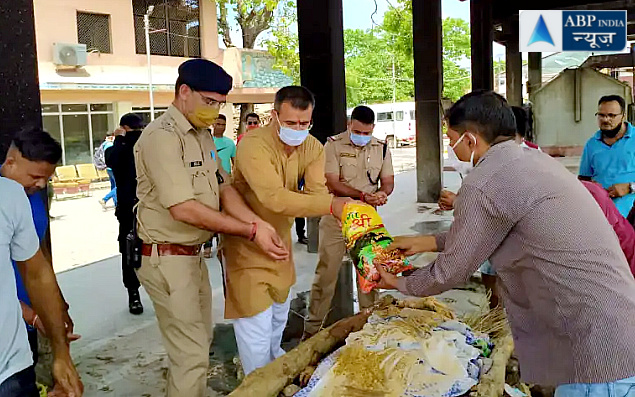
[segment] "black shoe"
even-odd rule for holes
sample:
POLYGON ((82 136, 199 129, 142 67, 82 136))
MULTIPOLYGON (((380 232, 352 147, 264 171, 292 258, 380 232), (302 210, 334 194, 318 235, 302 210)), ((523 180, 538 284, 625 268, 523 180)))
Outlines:
POLYGON ((138 290, 132 290, 128 292, 129 298, 129 311, 131 314, 138 315, 142 314, 144 309, 140 299, 140 296, 138 290))
POLYGON ((298 238, 298 242, 301 244, 308 245, 308 240, 307 238, 303 236, 298 238))

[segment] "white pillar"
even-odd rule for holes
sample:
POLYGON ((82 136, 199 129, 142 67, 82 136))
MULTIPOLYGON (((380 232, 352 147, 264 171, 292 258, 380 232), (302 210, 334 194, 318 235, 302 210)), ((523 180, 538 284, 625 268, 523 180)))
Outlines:
POLYGON ((226 122, 226 129, 225 136, 231 139, 236 140, 236 126, 234 122, 234 104, 228 102, 221 113, 225 115, 227 119, 226 122))
POLYGON ((127 113, 131 113, 132 111, 132 102, 119 101, 114 103, 114 116, 115 120, 114 121, 115 126, 119 126, 119 121, 122 116, 127 113))

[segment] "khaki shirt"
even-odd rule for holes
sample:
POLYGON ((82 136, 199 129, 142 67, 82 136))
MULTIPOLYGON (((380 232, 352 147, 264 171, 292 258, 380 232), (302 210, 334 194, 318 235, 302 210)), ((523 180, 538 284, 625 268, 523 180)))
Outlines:
MULTIPOLYGON (((246 134, 237 147, 234 181, 235 187, 255 213, 274 227, 291 250, 291 228, 296 217, 313 217, 329 214, 332 197, 327 191, 324 173, 324 148, 318 140, 310 136, 288 157, 275 127, 265 126, 256 133, 246 134), (305 181, 304 190, 300 192, 298 185, 303 176, 305 181)), ((293 258, 283 262, 273 260, 252 242, 240 237, 224 236, 223 251, 226 280, 226 294, 225 317, 229 319, 251 317, 265 310, 275 302, 282 303, 286 301, 290 288, 296 281, 293 258)))
POLYGON ((137 176, 138 217, 139 225, 138 229, 139 237, 146 243, 169 243, 187 245, 198 245, 210 240, 212 232, 175 220, 169 212, 170 207, 193 199, 215 210, 219 210, 219 185, 216 173, 219 168, 218 157, 211 135, 207 129, 195 129, 181 112, 171 105, 166 112, 147 126, 135 146, 135 161, 137 176))
POLYGON ((356 146, 352 143, 348 132, 344 132, 329 138, 325 146, 325 152, 326 160, 325 173, 339 175, 340 181, 355 189, 359 190, 365 193, 375 193, 378 189, 378 184, 381 178, 394 175, 390 150, 387 148, 385 158, 383 152, 385 143, 382 142, 373 137, 369 143, 363 147, 356 146))

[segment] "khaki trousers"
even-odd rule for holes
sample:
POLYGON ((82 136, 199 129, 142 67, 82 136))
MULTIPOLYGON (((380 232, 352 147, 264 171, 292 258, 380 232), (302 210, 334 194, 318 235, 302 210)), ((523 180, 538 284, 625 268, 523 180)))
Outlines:
MULTIPOLYGON (((335 291, 340 268, 346 251, 346 246, 341 229, 336 219, 332 215, 321 217, 319 228, 319 259, 310 295, 309 310, 309 315, 305 325, 305 334, 312 335, 318 332, 327 318, 335 291)), ((358 288, 358 296, 360 309, 368 308, 374 304, 378 294, 375 290, 368 294, 363 293, 358 288)))
POLYGON ((143 256, 142 265, 137 272, 140 281, 152 300, 156 314, 164 345, 168 355, 169 367, 167 390, 166 395, 170 397, 203 397, 207 395, 207 373, 209 365, 209 351, 213 334, 212 324, 211 291, 207 267, 201 255, 197 256, 159 256, 155 245, 151 257, 143 256))

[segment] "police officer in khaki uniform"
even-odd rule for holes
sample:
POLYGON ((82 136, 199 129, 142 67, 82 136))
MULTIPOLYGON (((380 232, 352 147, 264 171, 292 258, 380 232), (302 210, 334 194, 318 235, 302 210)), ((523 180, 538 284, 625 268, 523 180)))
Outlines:
MULTIPOLYGON (((359 106, 353 110, 347 131, 330 138, 325 147, 326 162, 325 171, 328 189, 337 196, 358 199, 376 207, 385 204, 394 187, 394 175, 391 156, 386 144, 371 136, 374 128, 375 115, 371 108, 359 106)), ((329 312, 341 264, 346 251, 346 247, 338 221, 331 216, 321 218, 319 230, 319 260, 310 296, 309 316, 305 324, 305 339, 319 331, 329 312)), ((374 291, 369 294, 358 293, 361 309, 372 305, 378 292, 374 291)))
POLYGON ((206 395, 209 355, 212 333, 211 293, 207 267, 202 256, 202 244, 210 239, 214 231, 253 240, 257 247, 275 260, 288 260, 289 252, 273 227, 265 222, 250 209, 229 182, 229 177, 222 169, 212 138, 207 129, 216 119, 232 86, 232 78, 218 65, 203 59, 185 61, 180 67, 174 101, 165 114, 148 125, 135 146, 135 159, 138 182, 137 195, 139 200, 137 217, 139 238, 143 241, 141 266, 137 271, 140 282, 151 297, 169 360, 167 397, 201 397, 206 395))

